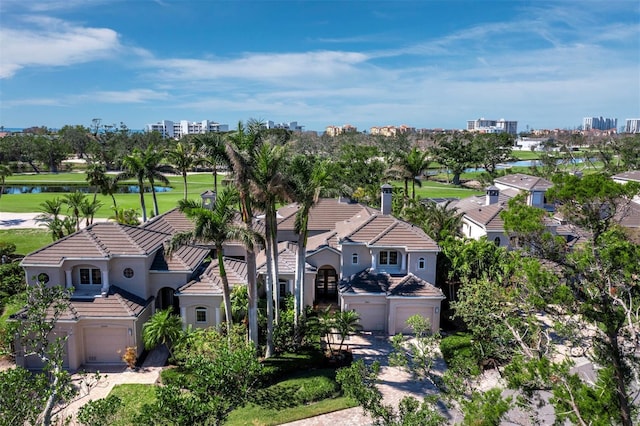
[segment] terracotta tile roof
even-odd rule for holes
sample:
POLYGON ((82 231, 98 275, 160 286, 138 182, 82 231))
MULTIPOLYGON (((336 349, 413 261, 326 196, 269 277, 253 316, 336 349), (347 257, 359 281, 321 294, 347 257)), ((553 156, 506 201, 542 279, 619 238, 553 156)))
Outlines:
POLYGON ((164 247, 157 251, 150 267, 150 270, 155 271, 179 271, 192 270, 196 269, 211 252, 209 248, 197 246, 183 246, 171 253, 171 256, 166 256, 164 247))
POLYGON ((530 191, 535 190, 545 190, 552 187, 553 183, 543 178, 519 173, 502 176, 495 179, 494 182, 500 184, 522 190, 530 191))
MULTIPOLYGON (((106 295, 84 296, 76 294, 72 295, 70 302, 70 309, 66 311, 60 316, 60 320, 65 321, 77 321, 82 319, 101 318, 107 317, 112 318, 133 318, 138 317, 151 302, 153 298, 145 300, 126 291, 116 286, 111 285, 106 295)), ((11 317, 19 319, 24 317, 25 308, 11 317)), ((53 311, 49 310, 47 317, 52 317, 53 311)))
POLYGON ((497 203, 486 205, 486 196, 473 196, 465 198, 452 205, 456 209, 464 214, 465 218, 483 227, 488 231, 500 231, 504 230, 504 225, 499 213, 506 209, 508 201, 511 197, 503 193, 506 191, 500 191, 497 203))
POLYGON ((631 170, 633 171, 628 171, 617 174, 613 176, 614 179, 619 180, 629 181, 640 182, 640 170, 631 170))
POLYGON ((166 233, 172 235, 179 232, 191 231, 193 228, 193 222, 182 212, 177 207, 165 213, 155 217, 141 225, 142 228, 166 233))
MULTIPOLYGON (((371 210, 360 203, 343 201, 336 198, 321 198, 311 209, 309 213, 309 218, 308 229, 313 232, 333 230, 338 222, 352 218, 364 209, 371 210)), ((295 215, 299 208, 298 204, 294 203, 283 207, 277 211, 281 218, 278 222, 278 229, 283 230, 293 230, 295 223, 295 215)))
POLYGON ((167 234, 112 222, 99 222, 88 227, 29 254, 22 260, 22 265, 41 264, 58 265, 67 258, 86 259, 101 259, 124 255, 143 256, 148 255, 159 248, 167 238, 167 234))
MULTIPOLYGON (((286 241, 278 244, 278 272, 286 274, 295 274, 295 270, 297 261, 297 257, 298 247, 296 243, 286 241)), ((256 255, 257 273, 266 273, 267 269, 266 262, 266 252, 263 250, 256 255)), ((305 271, 316 271, 315 267, 305 263, 305 271)))
POLYGON ((340 242, 362 243, 370 246, 389 247, 403 247, 409 250, 418 250, 439 251, 438 244, 419 228, 403 221, 401 221, 390 215, 375 214, 375 215, 368 217, 360 223, 353 223, 357 226, 352 231, 341 236, 340 242))
MULTIPOLYGON (((210 265, 201 276, 196 279, 191 281, 178 289, 177 295, 221 295, 223 286, 219 273, 218 263, 216 262, 210 265)), ((223 261, 225 266, 225 270, 230 288, 247 283, 247 266, 245 261, 225 257, 223 261)))
POLYGON ((372 271, 369 268, 349 277, 342 279, 338 286, 341 293, 360 294, 379 293, 388 296, 419 297, 423 297, 444 298, 442 291, 438 288, 411 273, 404 275, 392 275, 385 273, 372 271))
POLYGON ((325 247, 329 247, 337 249, 338 245, 337 232, 333 231, 329 231, 324 233, 312 236, 307 239, 307 253, 309 254, 325 247))
POLYGON ((396 282, 393 282, 391 287, 389 289, 389 295, 394 296, 409 296, 407 297, 415 296, 441 298, 445 298, 441 290, 433 285, 411 273, 396 282))

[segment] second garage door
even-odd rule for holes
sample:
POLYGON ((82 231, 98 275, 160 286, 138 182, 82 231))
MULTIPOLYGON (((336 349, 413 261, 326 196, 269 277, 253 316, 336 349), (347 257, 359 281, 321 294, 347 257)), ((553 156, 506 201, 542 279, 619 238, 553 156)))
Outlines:
POLYGON ((84 329, 84 339, 86 355, 85 363, 122 363, 121 355, 125 352, 127 345, 127 329, 122 327, 90 327, 84 329))
POLYGON ((399 306, 396 308, 395 323, 395 328, 394 333, 399 333, 408 334, 413 333, 413 330, 407 326, 406 322, 408 318, 414 315, 418 314, 431 321, 433 316, 433 307, 429 306, 428 307, 422 306, 399 306))

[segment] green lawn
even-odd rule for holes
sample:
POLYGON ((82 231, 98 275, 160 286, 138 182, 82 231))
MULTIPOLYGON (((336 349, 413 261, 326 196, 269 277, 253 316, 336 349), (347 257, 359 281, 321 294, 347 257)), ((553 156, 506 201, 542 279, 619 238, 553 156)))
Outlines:
POLYGON ((155 400, 155 386, 144 384, 122 384, 114 386, 110 394, 118 396, 121 400, 123 404, 119 411, 118 419, 110 424, 113 426, 128 426, 136 424, 134 418, 144 404, 153 403, 155 400))
MULTIPOLYGON (((276 425, 357 406, 356 402, 346 397, 335 397, 326 399, 313 403, 287 408, 267 408, 251 403, 232 412, 225 424, 237 426, 244 425, 276 425)), ((133 420, 136 413, 138 413, 144 404, 151 403, 155 400, 155 386, 142 384, 115 385, 110 394, 118 396, 122 400, 123 404, 119 411, 118 420, 111 424, 115 426, 136 424, 133 420)), ((321 370, 314 370, 320 372, 316 374, 312 371, 305 372, 303 379, 299 376, 280 382, 274 386, 294 386, 308 387, 313 386, 313 381, 326 374, 321 370)))
POLYGON ((49 232, 44 229, 13 229, 9 230, 0 230, 0 241, 16 244, 16 254, 25 255, 48 244, 52 243, 52 238, 49 232))
POLYGON ((537 152, 533 152, 529 150, 513 150, 511 154, 512 156, 518 160, 530 160, 539 159, 541 153, 537 152))
MULTIPOLYGON (((6 185, 28 185, 49 184, 87 186, 84 173, 60 173, 58 174, 23 174, 13 175, 6 178, 6 185)), ((40 211, 39 205, 45 201, 58 197, 62 197, 64 193, 37 193, 33 194, 5 194, 0 199, 0 211, 17 213, 34 212, 40 211)), ((168 192, 157 193, 158 202, 160 213, 165 212, 177 206, 178 200, 183 198, 184 184, 181 176, 168 176, 172 190, 168 192)), ((213 188, 213 179, 210 173, 189 174, 188 181, 188 199, 199 199, 202 192, 213 188)), ((118 207, 133 208, 140 210, 139 194, 135 193, 115 195, 118 207)), ((113 213, 111 209, 113 202, 110 196, 104 196, 100 194, 96 197, 103 205, 95 216, 99 218, 109 218, 113 213)), ((145 193, 145 201, 148 215, 152 214, 153 204, 151 193, 145 193)), ((127 181, 122 184, 135 185, 134 181, 127 181)), ((218 181, 220 185, 224 176, 219 176, 218 181)))

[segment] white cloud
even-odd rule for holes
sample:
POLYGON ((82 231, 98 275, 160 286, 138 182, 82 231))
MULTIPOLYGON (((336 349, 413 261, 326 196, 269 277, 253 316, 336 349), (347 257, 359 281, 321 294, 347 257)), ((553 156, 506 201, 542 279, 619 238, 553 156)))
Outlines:
POLYGON ((2 55, 0 59, 0 78, 8 78, 14 76, 21 68, 32 66, 65 66, 110 57, 121 48, 116 31, 105 28, 94 28, 77 26, 58 19, 30 16, 23 19, 30 24, 19 29, 4 25, 0 29, 0 45, 2 45, 2 55))

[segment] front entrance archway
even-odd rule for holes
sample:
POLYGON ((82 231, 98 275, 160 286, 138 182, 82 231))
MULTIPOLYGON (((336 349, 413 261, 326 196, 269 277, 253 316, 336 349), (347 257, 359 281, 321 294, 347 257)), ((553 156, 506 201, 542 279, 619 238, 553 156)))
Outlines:
POLYGON ((175 289, 168 287, 164 287, 159 290, 157 295, 155 304, 156 310, 162 310, 172 308, 172 314, 180 314, 179 302, 179 298, 175 296, 175 289))
POLYGON ((336 270, 330 266, 324 266, 319 268, 316 275, 315 284, 315 299, 317 303, 326 302, 337 302, 338 298, 337 283, 338 285, 338 276, 336 270))

